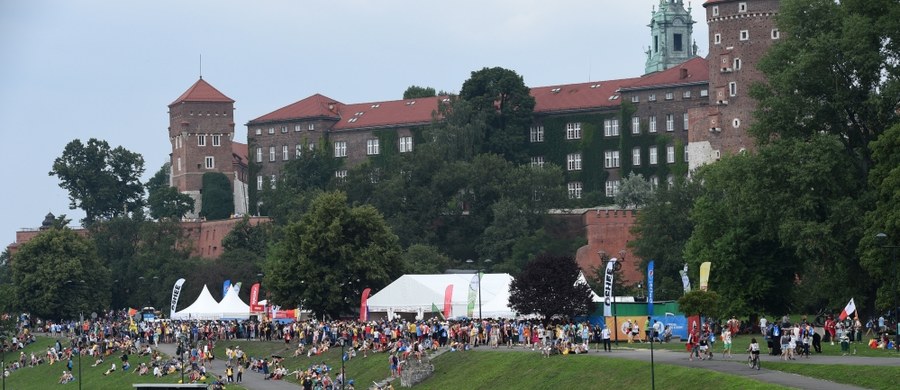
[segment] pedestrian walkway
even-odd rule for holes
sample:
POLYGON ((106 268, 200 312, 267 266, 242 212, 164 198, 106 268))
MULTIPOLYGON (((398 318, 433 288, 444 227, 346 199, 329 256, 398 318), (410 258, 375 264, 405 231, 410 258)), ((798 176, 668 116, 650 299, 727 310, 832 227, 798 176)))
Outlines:
MULTIPOLYGON (((295 390, 301 387, 299 385, 283 380, 265 380, 263 374, 258 373, 250 370, 246 370, 243 375, 243 381, 239 385, 251 390, 295 390)), ((207 373, 211 373, 217 376, 224 374, 226 367, 226 361, 219 359, 215 359, 207 365, 207 373)), ((158 348, 161 352, 170 356, 176 356, 176 344, 159 343, 158 348)))

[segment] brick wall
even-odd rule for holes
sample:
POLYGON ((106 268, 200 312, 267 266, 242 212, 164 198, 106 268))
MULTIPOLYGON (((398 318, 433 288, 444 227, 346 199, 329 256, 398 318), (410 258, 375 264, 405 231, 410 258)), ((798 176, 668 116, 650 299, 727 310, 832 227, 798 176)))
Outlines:
POLYGON ((603 250, 610 257, 622 258, 624 253, 624 261, 622 269, 623 283, 630 284, 643 280, 643 274, 640 269, 641 259, 635 256, 628 247, 627 243, 634 239, 630 231, 636 220, 636 210, 626 210, 611 208, 599 208, 585 211, 582 215, 582 220, 584 224, 588 241, 588 244, 577 251, 576 260, 586 274, 594 275, 593 268, 602 268, 603 264, 598 253, 603 250))

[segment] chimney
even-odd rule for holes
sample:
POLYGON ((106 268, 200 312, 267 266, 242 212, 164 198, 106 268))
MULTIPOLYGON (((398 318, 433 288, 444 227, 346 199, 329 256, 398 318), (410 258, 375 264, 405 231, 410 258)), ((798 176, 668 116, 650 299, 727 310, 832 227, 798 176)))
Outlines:
POLYGON ((688 70, 685 68, 681 68, 680 71, 680 79, 686 79, 688 76, 688 70))

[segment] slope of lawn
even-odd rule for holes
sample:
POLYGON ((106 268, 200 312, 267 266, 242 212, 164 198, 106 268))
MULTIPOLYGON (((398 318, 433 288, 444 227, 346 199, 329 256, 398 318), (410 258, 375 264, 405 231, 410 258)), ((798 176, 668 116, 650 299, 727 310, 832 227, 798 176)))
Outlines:
POLYGON ((767 369, 778 370, 821 379, 873 389, 898 389, 898 380, 900 380, 900 366, 871 366, 847 365, 801 364, 787 362, 767 362, 763 367, 767 369))
MULTIPOLYGON (((91 367, 95 363, 91 357, 82 357, 82 372, 80 377, 78 370, 78 358, 73 359, 73 372, 77 380, 64 386, 69 389, 78 389, 78 381, 82 381, 81 385, 83 389, 130 389, 134 383, 176 383, 180 381, 180 375, 173 375, 156 378, 151 375, 138 376, 133 370, 142 363, 149 363, 149 358, 129 354, 129 362, 132 366, 132 370, 126 373, 122 371, 121 366, 120 354, 113 354, 105 359, 104 363, 96 367, 91 367), (117 371, 106 377, 102 374, 109 369, 112 362, 116 363, 117 371)), ((60 387, 58 380, 66 366, 66 360, 51 365, 46 363, 33 367, 26 367, 12 372, 6 380, 6 389, 27 390, 31 389, 40 390, 60 387)), ((22 351, 29 359, 32 352, 45 356, 48 348, 54 344, 55 339, 49 337, 37 336, 37 341, 29 345, 22 351)), ((5 362, 12 362, 18 359, 20 350, 6 353, 5 362)), ((65 347, 70 342, 66 339, 60 339, 60 343, 65 347)), ((229 390, 242 388, 238 386, 228 386, 229 390)))

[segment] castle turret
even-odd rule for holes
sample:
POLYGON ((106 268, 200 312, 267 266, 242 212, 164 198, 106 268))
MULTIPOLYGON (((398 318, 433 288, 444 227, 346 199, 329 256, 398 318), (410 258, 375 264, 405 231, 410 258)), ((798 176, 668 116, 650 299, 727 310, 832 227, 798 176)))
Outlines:
POLYGON ((653 10, 650 24, 647 26, 651 28, 651 44, 646 52, 647 56, 645 70, 647 74, 669 69, 697 56, 697 47, 692 38, 693 26, 695 22, 692 18, 689 9, 684 8, 683 0, 660 0, 658 8, 653 10))

